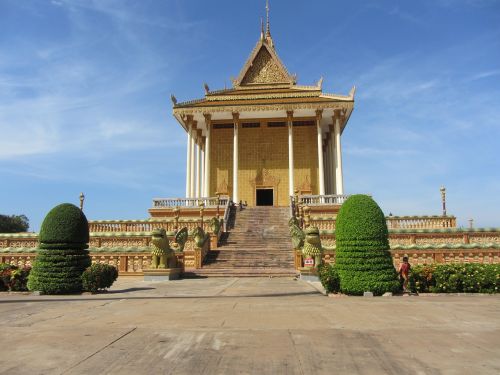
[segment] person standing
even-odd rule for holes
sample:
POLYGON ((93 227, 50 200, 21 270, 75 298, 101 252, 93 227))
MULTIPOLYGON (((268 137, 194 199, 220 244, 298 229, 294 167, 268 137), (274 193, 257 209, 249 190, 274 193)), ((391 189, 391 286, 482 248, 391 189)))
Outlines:
POLYGON ((399 269, 399 275, 403 282, 403 292, 405 293, 409 293, 408 288, 409 274, 411 267, 407 256, 403 256, 403 263, 400 264, 399 269))

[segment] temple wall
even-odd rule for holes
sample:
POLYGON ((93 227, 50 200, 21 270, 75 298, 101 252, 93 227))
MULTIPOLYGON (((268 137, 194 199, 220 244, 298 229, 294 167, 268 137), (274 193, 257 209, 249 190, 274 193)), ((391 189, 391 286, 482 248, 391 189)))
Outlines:
POLYGON ((294 165, 294 183, 295 189, 301 190, 301 194, 319 194, 318 181, 318 163, 317 140, 316 126, 311 126, 301 127, 297 126, 293 128, 294 165), (308 188, 310 188, 312 192, 307 192, 308 188))
POLYGON ((238 180, 240 199, 252 206, 256 205, 255 189, 257 187, 274 189, 274 203, 281 206, 288 205, 288 140, 287 127, 267 128, 263 123, 260 128, 241 128, 239 134, 239 173, 238 180))
MULTIPOLYGON (((256 205, 255 187, 274 188, 274 205, 285 206, 289 205, 288 147, 288 127, 267 127, 267 123, 261 123, 260 127, 250 128, 240 127, 238 137, 239 171, 238 178, 239 198, 252 206, 256 205)), ((305 193, 318 194, 318 163, 316 130, 314 126, 305 126, 301 127, 294 127, 294 186, 305 193)), ((233 128, 226 129, 213 129, 211 135, 211 168, 210 195, 214 195, 216 191, 232 196, 233 128)))
POLYGON ((210 150, 210 176, 211 176, 209 196, 214 196, 217 191, 225 195, 227 194, 232 196, 233 166, 233 128, 228 129, 213 129, 211 133, 211 140, 212 144, 210 150))

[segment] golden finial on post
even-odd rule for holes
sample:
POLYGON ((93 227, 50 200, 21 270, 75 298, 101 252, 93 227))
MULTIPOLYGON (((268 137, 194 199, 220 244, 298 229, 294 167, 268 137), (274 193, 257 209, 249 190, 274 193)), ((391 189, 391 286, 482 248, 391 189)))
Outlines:
POLYGON ((441 194, 442 204, 442 208, 443 216, 446 216, 446 188, 443 186, 441 186, 440 190, 441 194))
POLYGON ((83 192, 81 192, 79 197, 80 203, 80 210, 83 211, 84 202, 85 198, 85 196, 83 192))
POLYGON ((220 203, 220 197, 221 193, 219 192, 215 192, 215 194, 217 197, 217 207, 216 216, 218 220, 220 217, 219 209, 220 203))
POLYGON ((305 221, 304 223, 304 227, 307 228, 310 226, 310 207, 308 206, 304 206, 303 211, 304 209, 304 217, 305 221))
POLYGON ((199 206, 200 207, 199 211, 200 219, 200 226, 203 230, 204 216, 205 205, 202 201, 199 206))
POLYGON ((176 233, 179 229, 179 221, 180 211, 179 206, 176 206, 174 210, 173 211, 174 216, 175 220, 175 226, 174 230, 176 233))

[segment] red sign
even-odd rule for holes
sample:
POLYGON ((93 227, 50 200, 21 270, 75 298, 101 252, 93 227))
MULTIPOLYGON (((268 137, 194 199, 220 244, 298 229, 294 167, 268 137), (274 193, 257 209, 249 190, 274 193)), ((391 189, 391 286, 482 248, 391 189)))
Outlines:
POLYGON ((310 258, 309 259, 305 259, 304 261, 304 265, 307 266, 314 266, 314 259, 310 258))

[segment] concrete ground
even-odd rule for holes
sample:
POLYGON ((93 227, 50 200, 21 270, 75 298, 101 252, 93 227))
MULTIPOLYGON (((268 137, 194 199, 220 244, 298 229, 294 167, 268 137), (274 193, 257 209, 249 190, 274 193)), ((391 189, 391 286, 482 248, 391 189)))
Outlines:
POLYGON ((500 374, 500 296, 481 296, 355 297, 332 298, 323 296, 307 282, 283 278, 199 279, 173 281, 165 283, 147 283, 137 279, 120 278, 109 293, 94 295, 68 296, 38 296, 0 293, 0 374, 307 374, 500 374))

